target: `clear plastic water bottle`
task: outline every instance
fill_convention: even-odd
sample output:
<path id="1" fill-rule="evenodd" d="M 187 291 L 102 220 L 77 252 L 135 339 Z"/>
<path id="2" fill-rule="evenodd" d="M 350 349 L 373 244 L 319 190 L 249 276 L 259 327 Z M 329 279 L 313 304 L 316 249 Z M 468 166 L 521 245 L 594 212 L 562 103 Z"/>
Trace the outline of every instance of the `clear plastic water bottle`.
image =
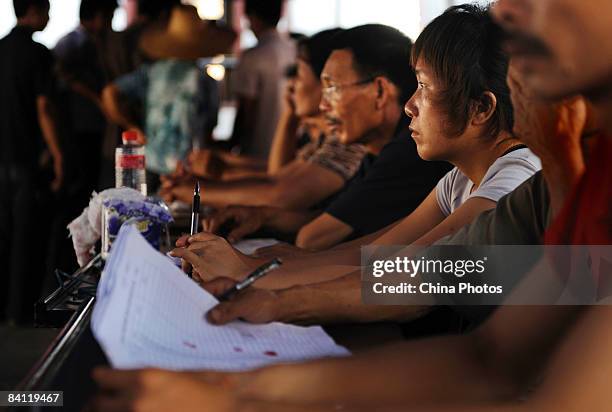
<path id="1" fill-rule="evenodd" d="M 147 192 L 145 165 L 145 153 L 144 146 L 138 143 L 138 133 L 135 131 L 125 131 L 122 135 L 123 144 L 116 148 L 115 161 L 116 187 L 127 187 L 135 189 L 139 191 L 146 196 Z"/>

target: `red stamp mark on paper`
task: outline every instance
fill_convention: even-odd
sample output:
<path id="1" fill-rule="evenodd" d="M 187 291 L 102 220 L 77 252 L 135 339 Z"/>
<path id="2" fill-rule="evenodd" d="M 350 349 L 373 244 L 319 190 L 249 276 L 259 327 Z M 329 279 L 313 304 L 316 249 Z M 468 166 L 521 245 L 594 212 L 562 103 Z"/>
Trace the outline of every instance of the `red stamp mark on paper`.
<path id="1" fill-rule="evenodd" d="M 196 349 L 197 347 L 196 345 L 192 343 L 187 341 L 183 341 L 183 345 L 191 349 Z"/>
<path id="2" fill-rule="evenodd" d="M 269 350 L 271 351 L 266 351 L 265 350 L 264 355 L 274 357 L 278 356 L 277 352 L 273 351 Z"/>

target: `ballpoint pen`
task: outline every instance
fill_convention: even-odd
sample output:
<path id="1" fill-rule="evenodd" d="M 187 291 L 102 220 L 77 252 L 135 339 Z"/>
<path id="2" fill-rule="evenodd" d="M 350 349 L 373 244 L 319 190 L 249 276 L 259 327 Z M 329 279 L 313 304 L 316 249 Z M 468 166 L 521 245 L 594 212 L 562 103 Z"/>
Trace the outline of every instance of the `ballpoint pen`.
<path id="1" fill-rule="evenodd" d="M 192 205 L 191 222 L 190 229 L 190 236 L 195 235 L 198 231 L 199 220 L 200 200 L 200 185 L 197 179 L 194 188 L 193 198 Z M 192 272 L 193 268 L 191 266 L 187 273 L 190 278 L 192 277 Z"/>
<path id="2" fill-rule="evenodd" d="M 279 258 L 275 258 L 259 267 L 252 272 L 242 281 L 238 283 L 221 295 L 219 298 L 220 301 L 224 301 L 227 300 L 236 293 L 246 288 L 262 277 L 281 266 L 283 261 Z"/>

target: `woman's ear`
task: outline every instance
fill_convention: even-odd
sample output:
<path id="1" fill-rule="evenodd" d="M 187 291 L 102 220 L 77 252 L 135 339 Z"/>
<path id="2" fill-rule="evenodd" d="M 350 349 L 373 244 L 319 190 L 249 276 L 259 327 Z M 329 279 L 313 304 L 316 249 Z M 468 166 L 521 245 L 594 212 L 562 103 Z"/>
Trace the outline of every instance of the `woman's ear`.
<path id="1" fill-rule="evenodd" d="M 473 103 L 472 116 L 471 123 L 475 126 L 481 126 L 487 123 L 494 113 L 496 109 L 497 104 L 497 100 L 495 95 L 489 91 L 485 91 L 479 99 Z"/>

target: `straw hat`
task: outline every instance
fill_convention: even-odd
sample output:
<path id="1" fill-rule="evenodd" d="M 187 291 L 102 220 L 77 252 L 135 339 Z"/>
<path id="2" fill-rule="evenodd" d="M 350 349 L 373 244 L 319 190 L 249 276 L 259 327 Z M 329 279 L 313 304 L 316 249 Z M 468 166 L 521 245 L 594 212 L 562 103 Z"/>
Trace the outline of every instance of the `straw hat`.
<path id="1" fill-rule="evenodd" d="M 156 25 L 144 31 L 140 40 L 140 47 L 150 58 L 161 59 L 174 58 L 188 60 L 193 60 L 204 57 L 210 57 L 225 51 L 220 49 L 219 44 L 224 42 L 216 42 L 214 28 L 200 18 L 195 7 L 181 4 L 173 9 L 167 25 L 163 26 Z"/>

